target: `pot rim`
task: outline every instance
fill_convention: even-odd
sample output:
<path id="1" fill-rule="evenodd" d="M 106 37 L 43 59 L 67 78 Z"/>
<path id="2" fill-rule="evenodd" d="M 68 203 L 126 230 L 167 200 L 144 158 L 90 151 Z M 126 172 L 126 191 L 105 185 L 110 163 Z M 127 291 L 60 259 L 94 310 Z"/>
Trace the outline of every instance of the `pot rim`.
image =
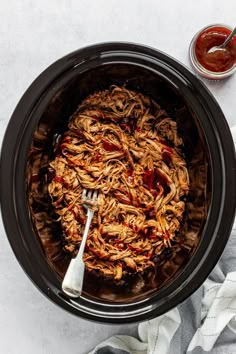
<path id="1" fill-rule="evenodd" d="M 185 67 L 174 59 L 159 51 L 146 46 L 123 42 L 108 42 L 85 47 L 63 57 L 50 66 L 32 83 L 19 102 L 12 116 L 3 140 L 1 158 L 0 181 L 0 190 L 3 221 L 9 241 L 19 263 L 36 286 L 48 297 L 56 303 L 71 312 L 86 318 L 98 321 L 114 323 L 135 322 L 160 315 L 184 300 L 194 292 L 202 283 L 215 265 L 225 246 L 231 230 L 236 206 L 236 199 L 231 197 L 236 194 L 236 188 L 235 184 L 236 176 L 234 146 L 228 125 L 218 104 L 205 86 Z M 187 276 L 190 271 L 189 263 L 181 274 L 183 281 L 179 287 L 172 294 L 166 295 L 163 299 L 166 304 L 162 302 L 159 309 L 157 300 L 139 302 L 140 308 L 133 309 L 136 304 L 128 304 L 106 305 L 106 310 L 91 310 L 86 304 L 93 306 L 93 301 L 81 299 L 79 308 L 78 303 L 63 296 L 59 290 L 52 274 L 47 274 L 47 279 L 39 267 L 32 267 L 32 255 L 27 245 L 23 243 L 22 226 L 19 217 L 19 203 L 16 199 L 16 193 L 20 186 L 16 180 L 17 166 L 19 166 L 19 147 L 8 143 L 14 141 L 21 141 L 33 110 L 40 100 L 45 91 L 55 82 L 57 78 L 73 68 L 78 68 L 95 56 L 103 61 L 107 54 L 111 58 L 114 53 L 118 55 L 139 56 L 148 62 L 170 67 L 197 89 L 202 104 L 209 108 L 212 113 L 212 117 L 216 116 L 217 120 L 207 122 L 203 124 L 210 124 L 215 136 L 213 141 L 218 142 L 218 151 L 221 164 L 223 182 L 221 200 L 222 204 L 219 210 L 218 224 L 210 226 L 210 220 L 206 223 L 214 236 L 211 246 L 217 244 L 215 248 L 209 246 L 198 265 L 192 263 L 192 270 L 191 280 L 187 281 Z M 123 307 L 121 312 L 114 312 L 115 307 Z M 221 219 L 225 221 L 225 226 L 222 225 Z M 231 185 L 231 190 L 225 187 Z M 207 256 L 210 261 L 206 262 Z M 215 221 L 217 216 L 215 211 Z M 159 293 L 163 293 L 162 288 Z"/>

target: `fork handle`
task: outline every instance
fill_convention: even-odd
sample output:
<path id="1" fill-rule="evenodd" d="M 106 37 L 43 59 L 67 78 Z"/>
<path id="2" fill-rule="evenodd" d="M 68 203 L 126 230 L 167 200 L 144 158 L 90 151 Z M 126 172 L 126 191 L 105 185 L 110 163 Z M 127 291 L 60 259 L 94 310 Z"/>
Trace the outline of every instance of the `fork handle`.
<path id="1" fill-rule="evenodd" d="M 83 256 L 84 250 L 86 243 L 89 230 L 92 219 L 94 215 L 94 211 L 90 209 L 88 209 L 87 212 L 87 219 L 83 235 L 79 250 L 78 254 L 76 258 L 79 257 L 83 260 Z"/>
<path id="2" fill-rule="evenodd" d="M 62 290 L 69 296 L 73 298 L 76 298 L 80 296 L 82 292 L 84 273 L 85 265 L 83 261 L 83 256 L 84 250 L 86 243 L 87 238 L 89 229 L 94 213 L 92 210 L 88 209 L 87 215 L 87 219 L 85 227 L 84 232 L 80 246 L 79 251 L 76 257 L 73 259 L 71 261 L 68 268 L 62 283 Z"/>

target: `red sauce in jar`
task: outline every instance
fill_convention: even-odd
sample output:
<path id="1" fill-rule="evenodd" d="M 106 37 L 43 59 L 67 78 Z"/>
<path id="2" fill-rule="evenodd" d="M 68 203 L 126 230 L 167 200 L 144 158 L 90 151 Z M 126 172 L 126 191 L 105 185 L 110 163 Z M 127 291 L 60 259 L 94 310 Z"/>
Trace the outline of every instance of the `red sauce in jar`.
<path id="1" fill-rule="evenodd" d="M 236 36 L 234 36 L 230 42 L 226 45 L 225 50 L 217 50 L 211 53 L 207 53 L 212 47 L 221 45 L 226 39 L 231 32 L 229 29 L 222 27 L 212 27 L 203 31 L 196 40 L 195 49 L 196 58 L 202 66 L 208 70 L 215 72 L 223 72 L 228 70 L 233 67 L 236 62 Z"/>

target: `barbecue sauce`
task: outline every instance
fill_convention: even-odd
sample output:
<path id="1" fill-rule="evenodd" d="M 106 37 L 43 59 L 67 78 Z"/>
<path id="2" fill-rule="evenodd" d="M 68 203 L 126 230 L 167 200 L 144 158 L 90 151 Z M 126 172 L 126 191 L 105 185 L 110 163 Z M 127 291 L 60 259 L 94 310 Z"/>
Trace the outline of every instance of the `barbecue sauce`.
<path id="1" fill-rule="evenodd" d="M 228 70 L 232 68 L 236 63 L 236 37 L 235 35 L 227 45 L 224 50 L 217 50 L 209 54 L 209 50 L 214 47 L 223 44 L 226 39 L 231 32 L 229 29 L 222 27 L 211 27 L 202 32 L 197 39 L 195 46 L 195 51 L 196 57 L 199 63 L 206 69 L 215 72 L 223 72 Z"/>

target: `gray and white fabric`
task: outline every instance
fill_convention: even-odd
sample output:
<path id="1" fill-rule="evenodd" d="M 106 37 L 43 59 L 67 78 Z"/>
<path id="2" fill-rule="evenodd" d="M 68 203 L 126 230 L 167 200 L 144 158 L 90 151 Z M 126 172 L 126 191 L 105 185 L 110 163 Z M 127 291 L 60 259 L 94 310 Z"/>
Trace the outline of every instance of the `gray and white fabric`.
<path id="1" fill-rule="evenodd" d="M 185 353 L 192 354 L 201 354 L 205 353 L 222 354 L 236 354 L 236 222 L 235 222 L 229 241 L 219 261 L 213 271 L 203 285 L 189 298 L 177 307 L 165 314 L 152 320 L 139 324 L 138 331 L 139 339 L 124 335 L 114 336 L 98 345 L 90 354 L 181 354 Z M 236 144 L 236 126 L 231 130 Z"/>

